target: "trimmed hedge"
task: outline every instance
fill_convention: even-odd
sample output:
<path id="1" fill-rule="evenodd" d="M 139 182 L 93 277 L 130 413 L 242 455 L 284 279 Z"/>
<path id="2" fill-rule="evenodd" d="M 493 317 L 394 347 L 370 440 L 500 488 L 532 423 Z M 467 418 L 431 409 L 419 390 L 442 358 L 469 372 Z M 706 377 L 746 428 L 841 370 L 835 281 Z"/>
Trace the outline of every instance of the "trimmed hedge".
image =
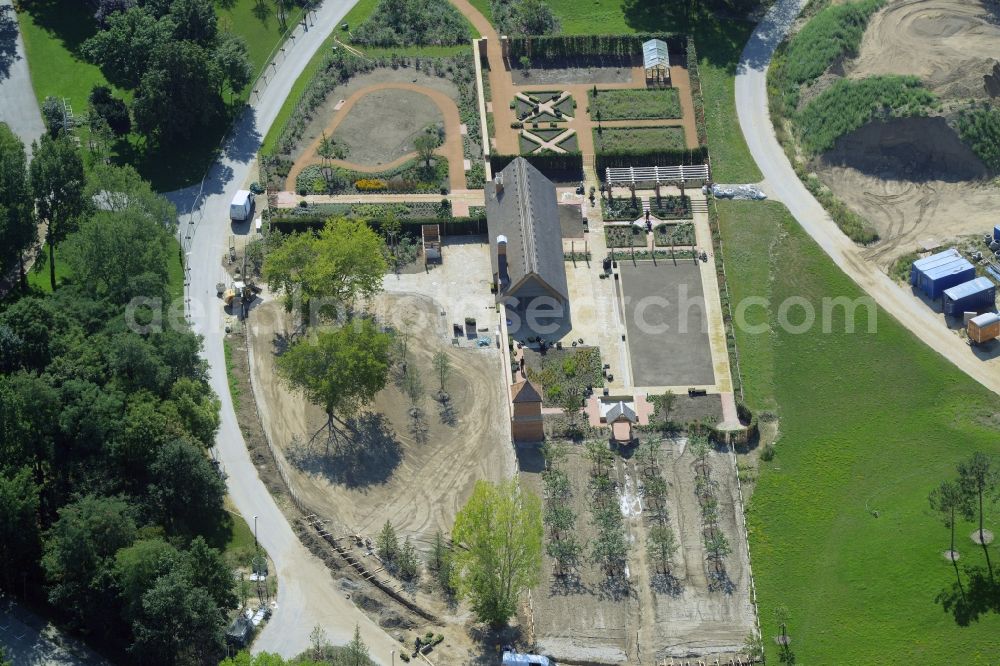
<path id="1" fill-rule="evenodd" d="M 424 218 L 409 218 L 400 220 L 404 234 L 419 238 L 421 233 L 421 226 L 427 224 L 439 224 L 443 236 L 486 234 L 486 217 L 466 217 L 445 219 L 433 217 Z M 271 229 L 284 233 L 291 233 L 321 229 L 331 216 L 322 214 L 313 214 L 307 213 L 301 214 L 293 213 L 283 215 L 279 213 L 270 220 Z M 367 220 L 368 225 L 375 231 L 380 231 L 381 227 L 380 219 Z"/>
<path id="2" fill-rule="evenodd" d="M 525 159 L 550 179 L 564 182 L 581 180 L 583 176 L 583 167 L 582 152 L 568 152 L 566 153 L 543 153 L 523 155 Z M 491 154 L 490 161 L 492 172 L 495 174 L 511 163 L 519 155 L 511 155 Z"/>
<path id="3" fill-rule="evenodd" d="M 602 35 L 554 35 L 514 37 L 510 38 L 510 54 L 512 62 L 518 62 L 522 56 L 528 56 L 533 68 L 570 62 L 581 64 L 602 65 L 618 65 L 642 62 L 642 43 L 651 39 L 661 39 L 665 41 L 673 58 L 686 53 L 687 39 L 685 35 L 662 33 L 641 33 L 637 34 Z"/>

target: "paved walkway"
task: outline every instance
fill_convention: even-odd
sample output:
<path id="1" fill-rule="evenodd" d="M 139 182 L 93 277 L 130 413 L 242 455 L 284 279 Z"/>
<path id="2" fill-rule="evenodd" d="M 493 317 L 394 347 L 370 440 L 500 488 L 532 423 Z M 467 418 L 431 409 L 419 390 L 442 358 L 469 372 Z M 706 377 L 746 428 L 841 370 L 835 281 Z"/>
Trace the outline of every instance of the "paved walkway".
<path id="1" fill-rule="evenodd" d="M 45 129 L 32 85 L 23 42 L 11 0 L 0 0 L 0 122 L 5 122 L 24 143 L 30 159 L 31 143 L 41 137 Z"/>
<path id="2" fill-rule="evenodd" d="M 488 74 L 494 119 L 497 137 L 493 152 L 504 154 L 517 154 L 519 149 L 517 134 L 509 130 L 511 122 L 515 120 L 514 111 L 509 108 L 508 103 L 514 99 L 515 89 L 503 58 L 499 38 L 492 24 L 467 0 L 449 0 L 469 20 L 482 37 L 487 38 L 487 55 L 489 66 Z M 508 131 L 501 132 L 499 128 L 508 128 Z"/>
<path id="3" fill-rule="evenodd" d="M 737 72 L 735 87 L 736 104 L 740 125 L 750 151 L 765 177 L 768 191 L 784 203 L 795 218 L 837 265 L 885 310 L 926 344 L 991 391 L 1000 393 L 1000 357 L 997 353 L 971 347 L 947 327 L 943 319 L 864 257 L 864 250 L 843 234 L 828 214 L 799 180 L 775 136 L 768 110 L 766 73 L 774 51 L 787 34 L 805 4 L 805 0 L 777 0 L 757 27 L 744 49 Z"/>
<path id="4" fill-rule="evenodd" d="M 325 129 L 325 135 L 330 137 L 348 115 L 355 104 L 369 94 L 381 90 L 405 90 L 419 93 L 429 98 L 438 108 L 444 117 L 445 129 L 445 141 L 435 152 L 449 160 L 449 189 L 466 189 L 466 179 L 461 131 L 461 123 L 458 109 L 451 97 L 439 91 L 409 83 L 385 83 L 366 87 L 350 96 L 335 114 Z M 322 159 L 317 152 L 323 136 L 321 133 L 306 149 L 290 171 L 285 183 L 285 189 L 292 191 L 296 190 L 296 178 L 306 166 L 322 163 Z M 359 165 L 346 160 L 335 159 L 330 161 L 333 165 L 365 173 L 375 173 L 395 168 L 417 157 L 417 152 L 411 152 L 388 163 L 377 165 Z"/>
<path id="5" fill-rule="evenodd" d="M 302 200 L 310 204 L 326 204 L 343 203 L 347 204 L 362 203 L 378 204 L 385 203 L 407 203 L 422 202 L 439 203 L 443 197 L 447 199 L 452 203 L 452 214 L 456 217 L 464 217 L 469 215 L 470 207 L 484 207 L 484 190 L 474 190 L 461 189 L 453 190 L 444 197 L 438 194 L 391 194 L 387 193 L 375 194 L 319 195 L 308 195 L 302 196 L 292 191 L 277 192 L 276 208 L 292 208 L 298 206 Z"/>

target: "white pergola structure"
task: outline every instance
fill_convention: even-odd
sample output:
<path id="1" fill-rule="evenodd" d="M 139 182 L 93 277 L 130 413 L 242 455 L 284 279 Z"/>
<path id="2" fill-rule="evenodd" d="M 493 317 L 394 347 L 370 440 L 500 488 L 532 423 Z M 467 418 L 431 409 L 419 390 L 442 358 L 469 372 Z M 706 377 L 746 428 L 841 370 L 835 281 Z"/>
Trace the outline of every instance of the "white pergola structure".
<path id="1" fill-rule="evenodd" d="M 639 167 L 606 168 L 606 183 L 611 186 L 620 184 L 631 185 L 642 183 L 658 183 L 700 181 L 705 182 L 709 181 L 709 164 L 694 165 Z"/>

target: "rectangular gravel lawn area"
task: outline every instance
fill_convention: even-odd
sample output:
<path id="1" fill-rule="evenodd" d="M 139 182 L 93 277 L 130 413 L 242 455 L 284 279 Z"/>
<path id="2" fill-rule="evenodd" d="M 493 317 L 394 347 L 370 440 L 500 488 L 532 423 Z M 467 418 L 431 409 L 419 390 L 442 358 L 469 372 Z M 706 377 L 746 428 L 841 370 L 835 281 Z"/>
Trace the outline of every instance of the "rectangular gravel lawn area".
<path id="1" fill-rule="evenodd" d="M 666 89 L 628 89 L 599 91 L 595 97 L 593 90 L 589 91 L 589 115 L 596 121 L 599 111 L 601 120 L 671 119 L 682 118 L 682 113 L 678 90 L 674 88 Z"/>
<path id="2" fill-rule="evenodd" d="M 595 145 L 597 152 L 618 152 L 647 151 L 653 149 L 684 149 L 686 144 L 683 127 L 617 127 L 615 128 L 606 128 L 600 133 L 595 129 L 593 133 Z"/>

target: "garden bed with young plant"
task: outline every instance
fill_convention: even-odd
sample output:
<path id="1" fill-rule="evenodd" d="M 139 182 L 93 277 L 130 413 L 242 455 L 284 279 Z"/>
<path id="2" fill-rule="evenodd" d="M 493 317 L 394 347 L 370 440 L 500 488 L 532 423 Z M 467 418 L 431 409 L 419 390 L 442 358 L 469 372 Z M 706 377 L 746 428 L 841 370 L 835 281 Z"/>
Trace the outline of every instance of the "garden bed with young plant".
<path id="1" fill-rule="evenodd" d="M 654 244 L 656 247 L 675 246 L 694 246 L 696 241 L 695 229 L 693 223 L 689 222 L 682 222 L 675 224 L 669 224 L 663 223 L 659 224 L 654 227 Z"/>
<path id="2" fill-rule="evenodd" d="M 587 389 L 603 386 L 602 362 L 599 347 L 577 347 L 568 349 L 548 349 L 544 355 L 530 350 L 525 350 L 526 371 L 528 379 L 538 384 L 543 396 L 543 406 L 558 407 L 569 401 L 568 396 L 573 396 L 579 408 Z"/>
<path id="3" fill-rule="evenodd" d="M 645 248 L 647 244 L 646 239 L 646 233 L 645 229 L 637 225 L 631 224 L 625 225 L 613 225 L 605 226 L 606 247 L 611 248 Z"/>
<path id="4" fill-rule="evenodd" d="M 676 88 L 656 89 L 634 89 L 600 90 L 596 86 L 588 93 L 590 118 L 597 120 L 680 119 L 682 115 L 679 92 Z"/>

